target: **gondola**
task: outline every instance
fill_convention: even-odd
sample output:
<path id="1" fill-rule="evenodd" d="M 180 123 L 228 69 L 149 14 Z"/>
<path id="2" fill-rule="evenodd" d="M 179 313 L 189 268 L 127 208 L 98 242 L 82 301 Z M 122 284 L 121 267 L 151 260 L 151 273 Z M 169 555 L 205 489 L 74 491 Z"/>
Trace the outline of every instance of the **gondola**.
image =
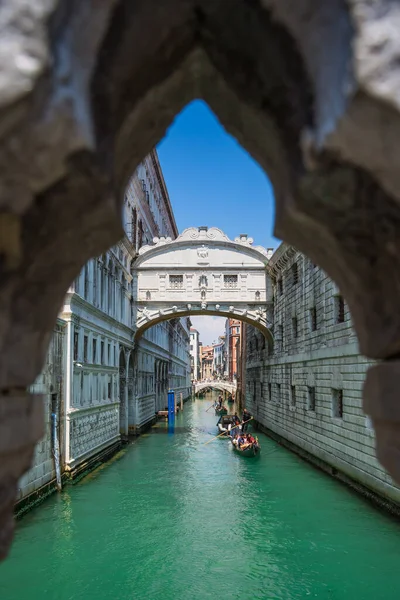
<path id="1" fill-rule="evenodd" d="M 251 446 L 244 449 L 238 448 L 233 442 L 233 440 L 231 440 L 234 451 L 238 454 L 244 457 L 255 457 L 260 455 L 261 448 L 260 448 L 259 444 L 252 444 Z"/>
<path id="2" fill-rule="evenodd" d="M 228 405 L 229 404 L 233 404 L 234 402 L 234 398 L 231 396 L 229 396 L 227 400 Z"/>
<path id="3" fill-rule="evenodd" d="M 225 406 L 219 407 L 217 406 L 215 409 L 215 413 L 217 416 L 226 415 L 228 414 L 228 410 Z"/>
<path id="4" fill-rule="evenodd" d="M 226 436 L 230 435 L 230 431 L 232 427 L 235 427 L 235 431 L 239 432 L 240 428 L 240 426 L 236 427 L 235 426 L 236 421 L 234 415 L 221 415 L 217 423 L 218 430 L 219 434 L 224 434 L 222 435 Z"/>

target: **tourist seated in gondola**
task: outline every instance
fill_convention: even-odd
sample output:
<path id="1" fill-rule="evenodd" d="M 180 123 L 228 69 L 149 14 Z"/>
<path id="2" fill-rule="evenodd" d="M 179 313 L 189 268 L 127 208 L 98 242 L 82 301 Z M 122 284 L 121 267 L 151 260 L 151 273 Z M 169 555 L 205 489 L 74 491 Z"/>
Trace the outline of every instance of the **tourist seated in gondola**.
<path id="1" fill-rule="evenodd" d="M 244 437 L 239 433 L 238 435 L 237 433 L 233 440 L 233 442 L 238 448 L 242 448 L 241 447 L 244 442 Z"/>

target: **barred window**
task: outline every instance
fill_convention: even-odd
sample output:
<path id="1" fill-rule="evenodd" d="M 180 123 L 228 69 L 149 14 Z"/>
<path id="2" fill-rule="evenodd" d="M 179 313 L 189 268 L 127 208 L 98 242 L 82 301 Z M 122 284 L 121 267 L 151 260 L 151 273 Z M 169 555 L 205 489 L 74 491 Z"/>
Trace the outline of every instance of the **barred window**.
<path id="1" fill-rule="evenodd" d="M 298 337 L 298 321 L 297 317 L 293 317 L 292 320 L 292 325 L 293 337 L 296 338 Z"/>
<path id="2" fill-rule="evenodd" d="M 343 418 L 343 390 L 341 389 L 332 389 L 332 416 L 335 418 Z"/>
<path id="3" fill-rule="evenodd" d="M 309 386 L 307 390 L 307 398 L 308 402 L 307 403 L 309 412 L 310 411 L 315 411 L 316 400 L 315 387 L 311 386 Z"/>
<path id="4" fill-rule="evenodd" d="M 279 404 L 281 401 L 281 384 L 277 383 L 279 384 L 276 384 L 276 392 L 277 392 L 276 396 L 276 400 Z"/>
<path id="5" fill-rule="evenodd" d="M 316 331 L 317 329 L 317 310 L 315 306 L 311 308 L 309 312 L 310 318 L 310 327 L 311 331 Z"/>
<path id="6" fill-rule="evenodd" d="M 170 275 L 169 278 L 170 288 L 173 289 L 182 289 L 183 287 L 183 275 Z"/>
<path id="7" fill-rule="evenodd" d="M 224 275 L 224 287 L 227 288 L 237 288 L 238 282 L 238 276 L 236 275 Z"/>
<path id="8" fill-rule="evenodd" d="M 298 281 L 298 267 L 297 263 L 294 263 L 291 268 L 292 274 L 292 281 L 293 285 L 297 285 Z"/>
<path id="9" fill-rule="evenodd" d="M 345 320 L 345 313 L 344 300 L 342 296 L 341 295 L 337 295 L 336 297 L 335 295 L 335 319 L 336 323 L 343 323 Z"/>
<path id="10" fill-rule="evenodd" d="M 293 407 L 296 406 L 296 386 L 292 385 L 291 386 L 291 404 Z"/>

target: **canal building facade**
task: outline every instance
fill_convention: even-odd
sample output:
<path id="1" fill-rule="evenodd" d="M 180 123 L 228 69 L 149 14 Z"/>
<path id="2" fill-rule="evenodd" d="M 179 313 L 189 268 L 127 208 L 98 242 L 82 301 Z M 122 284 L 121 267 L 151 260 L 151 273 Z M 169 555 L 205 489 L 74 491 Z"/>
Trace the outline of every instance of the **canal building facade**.
<path id="1" fill-rule="evenodd" d="M 190 331 L 190 350 L 191 372 L 191 377 L 192 381 L 197 381 L 201 379 L 200 352 L 200 339 L 198 330 L 191 326 Z"/>
<path id="2" fill-rule="evenodd" d="M 202 379 L 204 380 L 213 378 L 214 349 L 212 345 L 210 346 L 201 346 L 201 355 L 202 375 Z"/>
<path id="3" fill-rule="evenodd" d="M 30 470 L 19 480 L 17 498 L 17 509 L 23 510 L 29 503 L 33 503 L 38 498 L 46 495 L 60 485 L 61 469 L 57 474 L 58 466 L 62 465 L 65 455 L 65 450 L 62 425 L 65 415 L 64 393 L 65 389 L 65 337 L 66 323 L 58 318 L 50 342 L 42 372 L 35 382 L 30 391 L 41 396 L 43 400 L 44 410 L 44 433 L 42 438 L 36 446 Z"/>
<path id="4" fill-rule="evenodd" d="M 141 247 L 150 243 L 153 238 L 161 235 L 174 239 L 178 233 L 171 205 L 156 152 L 154 149 L 140 165 L 129 181 L 126 189 L 123 208 L 124 238 L 102 256 L 89 260 L 68 290 L 60 315 L 63 344 L 63 363 L 56 362 L 53 349 L 56 343 L 58 349 L 60 332 L 55 332 L 43 372 L 35 384 L 35 394 L 39 391 L 44 394 L 46 418 L 45 436 L 38 445 L 32 468 L 20 481 L 19 500 L 25 498 L 54 478 L 53 458 L 50 453 L 51 429 L 48 403 L 52 392 L 49 386 L 56 387 L 49 374 L 57 372 L 63 384 L 58 391 L 61 470 L 74 476 L 111 454 L 120 446 L 121 440 L 131 434 L 136 435 L 154 421 L 156 412 L 166 407 L 168 389 L 173 388 L 177 396 L 185 399 L 191 394 L 189 320 L 186 316 L 155 324 L 136 339 L 136 320 L 135 291 L 133 287 L 133 265 Z"/>
<path id="5" fill-rule="evenodd" d="M 362 408 L 362 390 L 366 372 L 371 363 L 360 354 L 348 307 L 335 283 L 312 261 L 287 244 L 281 244 L 270 259 L 269 269 L 273 282 L 273 325 L 274 343 L 273 350 L 269 349 L 264 336 L 256 328 L 245 324 L 244 384 L 246 405 L 260 425 L 272 435 L 285 441 L 295 450 L 313 459 L 319 464 L 383 497 L 400 504 L 400 491 L 376 459 L 374 431 Z"/>

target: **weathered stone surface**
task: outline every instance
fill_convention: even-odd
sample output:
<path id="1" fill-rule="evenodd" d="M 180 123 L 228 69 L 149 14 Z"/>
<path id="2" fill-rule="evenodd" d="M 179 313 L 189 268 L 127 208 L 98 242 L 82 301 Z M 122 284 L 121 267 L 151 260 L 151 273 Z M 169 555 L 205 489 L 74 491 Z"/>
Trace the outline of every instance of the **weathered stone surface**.
<path id="1" fill-rule="evenodd" d="M 376 443 L 377 456 L 380 461 L 396 481 L 400 481 L 400 413 L 399 390 L 400 362 L 396 360 L 376 365 L 368 370 L 364 388 L 364 411 L 371 416 L 377 436 Z M 378 397 L 380 399 L 379 403 L 375 401 Z"/>
<path id="2" fill-rule="evenodd" d="M 0 559 L 6 556 L 12 537 L 14 528 L 13 511 L 16 497 L 18 480 L 25 471 L 29 468 L 36 443 L 43 434 L 43 401 L 41 396 L 35 396 L 17 390 L 6 395 L 0 393 Z"/>
<path id="3" fill-rule="evenodd" d="M 349 311 L 337 287 L 324 272 L 309 259 L 283 243 L 272 257 L 269 266 L 275 280 L 273 326 L 275 344 L 273 352 L 268 352 L 264 341 L 257 330 L 247 327 L 246 405 L 258 421 L 274 433 L 383 497 L 400 505 L 400 491 L 386 471 L 395 479 L 399 479 L 397 445 L 399 439 L 396 420 L 400 421 L 400 405 L 394 392 L 398 361 L 392 361 L 375 366 L 360 354 Z M 372 417 L 374 429 L 363 411 L 362 398 L 365 375 L 369 372 L 364 393 L 364 411 Z M 341 393 L 342 412 L 338 409 L 337 390 Z M 375 451 L 375 432 L 377 437 L 378 462 Z M 376 405 L 376 398 L 383 398 L 381 405 Z"/>
<path id="4" fill-rule="evenodd" d="M 400 42 L 397 35 L 398 5 L 388 0 L 320 3 L 316 0 L 245 2 L 241 0 L 173 0 L 161 3 L 155 0 L 91 0 L 87 2 L 5 0 L 0 7 L 0 170 L 0 223 L 13 221 L 12 230 L 0 243 L 0 390 L 31 385 L 41 369 L 49 337 L 64 293 L 84 262 L 118 240 L 122 233 L 120 222 L 121 199 L 128 175 L 164 134 L 175 114 L 194 97 L 204 97 L 227 128 L 270 174 L 276 194 L 277 234 L 318 262 L 336 281 L 349 302 L 363 353 L 382 360 L 400 354 L 400 301 L 398 234 L 400 188 L 398 162 L 399 117 L 398 94 Z"/>

